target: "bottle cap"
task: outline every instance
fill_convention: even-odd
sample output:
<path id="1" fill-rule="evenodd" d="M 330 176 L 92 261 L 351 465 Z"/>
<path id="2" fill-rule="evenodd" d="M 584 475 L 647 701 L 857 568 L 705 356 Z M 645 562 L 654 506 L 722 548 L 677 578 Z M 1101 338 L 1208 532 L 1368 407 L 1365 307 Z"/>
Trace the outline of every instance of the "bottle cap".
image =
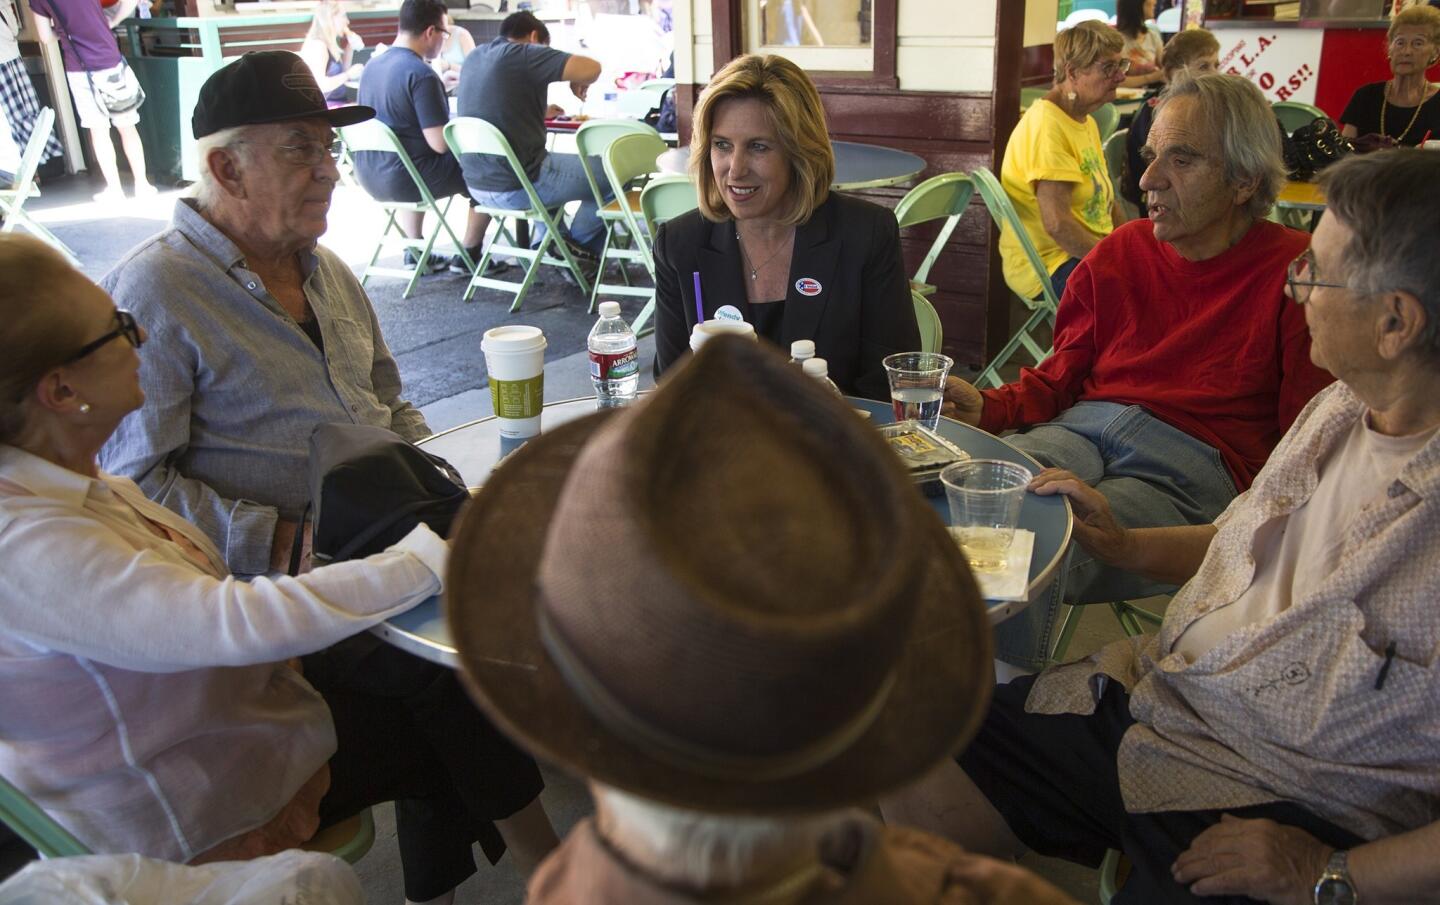
<path id="1" fill-rule="evenodd" d="M 824 377 L 828 377 L 828 364 L 826 360 L 822 358 L 815 357 L 804 360 L 802 364 L 803 373 L 808 376 L 817 378 Z"/>
<path id="2" fill-rule="evenodd" d="M 600 303 L 598 310 L 601 317 L 618 317 L 621 313 L 621 307 L 618 302 L 610 301 Z"/>
<path id="3" fill-rule="evenodd" d="M 816 351 L 814 342 L 811 340 L 797 340 L 791 343 L 790 351 L 792 360 L 803 361 L 814 357 Z"/>

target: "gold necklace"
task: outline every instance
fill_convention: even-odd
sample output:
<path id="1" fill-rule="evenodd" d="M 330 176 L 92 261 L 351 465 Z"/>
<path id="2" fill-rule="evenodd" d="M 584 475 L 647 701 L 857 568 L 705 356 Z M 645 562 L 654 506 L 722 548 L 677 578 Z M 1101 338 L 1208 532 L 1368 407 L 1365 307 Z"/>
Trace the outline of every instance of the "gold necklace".
<path id="1" fill-rule="evenodd" d="M 1421 99 L 1416 106 L 1411 118 L 1405 129 L 1399 136 L 1395 136 L 1396 144 L 1400 143 L 1414 125 L 1422 108 L 1428 99 L 1424 96 L 1428 91 L 1428 84 L 1422 91 Z M 1388 104 L 1388 96 L 1392 83 L 1387 83 L 1386 90 L 1382 92 L 1382 108 L 1380 116 L 1380 131 L 1381 135 L 1387 135 L 1385 124 L 1386 113 Z"/>
<path id="2" fill-rule="evenodd" d="M 752 265 L 750 257 L 746 251 L 743 241 L 737 228 L 735 235 L 745 264 L 750 272 L 750 277 L 752 281 L 757 281 L 758 270 L 767 265 L 777 257 L 780 252 L 784 250 L 785 246 L 783 242 L 775 252 L 758 266 Z"/>

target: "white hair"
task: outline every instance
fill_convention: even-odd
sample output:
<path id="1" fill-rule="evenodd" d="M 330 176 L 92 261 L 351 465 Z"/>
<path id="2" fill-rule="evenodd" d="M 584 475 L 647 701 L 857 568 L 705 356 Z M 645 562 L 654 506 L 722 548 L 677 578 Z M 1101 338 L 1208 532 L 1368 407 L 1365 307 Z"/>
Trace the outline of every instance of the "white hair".
<path id="1" fill-rule="evenodd" d="M 651 867 L 663 865 L 667 879 L 678 879 L 696 887 L 739 886 L 751 879 L 757 863 L 770 861 L 789 853 L 816 853 L 823 838 L 853 816 L 847 810 L 785 817 L 721 815 L 685 810 L 638 797 L 591 782 L 598 807 L 607 811 L 626 839 L 641 849 Z"/>
<path id="2" fill-rule="evenodd" d="M 230 149 L 244 161 L 248 162 L 250 158 L 245 142 L 246 133 L 253 127 L 247 126 L 240 126 L 220 130 L 197 140 L 196 149 L 199 166 L 199 177 L 193 188 L 192 192 L 201 210 L 207 210 L 213 207 L 220 198 L 222 191 L 210 168 L 210 152 L 217 149 Z"/>

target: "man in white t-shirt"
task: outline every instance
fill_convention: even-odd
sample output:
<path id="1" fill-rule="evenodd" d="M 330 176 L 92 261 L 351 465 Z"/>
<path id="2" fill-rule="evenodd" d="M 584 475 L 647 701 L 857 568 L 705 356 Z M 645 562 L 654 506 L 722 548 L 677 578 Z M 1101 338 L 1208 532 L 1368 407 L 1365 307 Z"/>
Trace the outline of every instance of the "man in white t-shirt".
<path id="1" fill-rule="evenodd" d="M 1101 494 L 1065 471 L 1047 470 L 1036 479 L 1037 493 L 1064 493 L 1075 507 L 1077 539 L 1098 561 L 1184 585 L 1156 635 L 1116 642 L 1091 657 L 1001 686 L 980 734 L 957 762 L 883 805 L 887 818 L 950 836 L 971 851 L 1012 855 L 1025 849 L 1092 862 L 1109 849 L 1123 849 L 1135 867 L 1114 903 L 1294 903 L 1415 902 L 1440 886 L 1440 565 L 1435 542 L 1440 524 L 1440 266 L 1433 240 L 1440 231 L 1440 154 L 1402 149 L 1352 158 L 1326 170 L 1322 178 L 1329 205 L 1306 252 L 1289 266 L 1288 293 L 1306 312 L 1313 362 L 1338 378 L 1303 410 L 1251 486 L 1211 525 L 1124 530 Z"/>

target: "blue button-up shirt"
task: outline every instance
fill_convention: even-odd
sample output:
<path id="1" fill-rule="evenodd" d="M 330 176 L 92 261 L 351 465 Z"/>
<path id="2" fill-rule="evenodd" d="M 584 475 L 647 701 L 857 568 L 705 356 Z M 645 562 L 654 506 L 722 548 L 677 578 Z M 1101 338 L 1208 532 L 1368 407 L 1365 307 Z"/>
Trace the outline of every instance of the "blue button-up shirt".
<path id="1" fill-rule="evenodd" d="M 140 378 L 146 404 L 123 421 L 100 454 L 103 469 L 135 479 L 148 496 L 198 525 L 224 554 L 230 570 L 244 576 L 267 571 L 277 518 L 299 519 L 308 500 L 307 467 L 309 434 L 320 423 L 344 422 L 382 426 L 414 442 L 430 433 L 421 413 L 401 397 L 401 379 L 365 292 L 347 265 L 334 253 L 319 246 L 301 258 L 305 276 L 304 291 L 321 329 L 323 354 L 246 264 L 238 247 L 199 212 L 191 198 L 176 202 L 171 227 L 132 250 L 100 281 L 119 307 L 131 310 L 150 335 L 141 356 Z"/>

